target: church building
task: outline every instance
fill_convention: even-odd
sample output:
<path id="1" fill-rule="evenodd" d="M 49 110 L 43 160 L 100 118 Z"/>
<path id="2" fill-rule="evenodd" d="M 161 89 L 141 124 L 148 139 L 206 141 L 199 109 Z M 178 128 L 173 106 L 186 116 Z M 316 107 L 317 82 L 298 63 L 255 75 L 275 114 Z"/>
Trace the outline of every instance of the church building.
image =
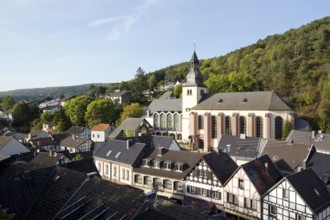
<path id="1" fill-rule="evenodd" d="M 203 77 L 199 69 L 199 61 L 195 50 L 189 63 L 191 63 L 190 70 L 187 75 L 185 83 L 182 88 L 182 140 L 185 142 L 191 142 L 194 150 L 208 151 L 212 149 L 216 150 L 222 134 L 245 137 L 258 137 L 270 139 L 281 139 L 285 122 L 287 121 L 293 124 L 294 120 L 294 112 L 275 92 L 269 91 L 246 92 L 224 93 L 207 93 L 207 89 L 203 83 Z"/>

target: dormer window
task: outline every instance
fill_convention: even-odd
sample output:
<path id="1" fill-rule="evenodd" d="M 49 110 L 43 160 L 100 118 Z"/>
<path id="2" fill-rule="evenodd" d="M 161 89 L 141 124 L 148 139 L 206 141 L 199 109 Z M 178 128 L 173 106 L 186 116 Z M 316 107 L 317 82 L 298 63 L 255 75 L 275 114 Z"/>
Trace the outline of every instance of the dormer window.
<path id="1" fill-rule="evenodd" d="M 165 161 L 163 164 L 163 168 L 166 170 L 171 170 L 172 168 L 172 162 L 168 161 Z"/>
<path id="2" fill-rule="evenodd" d="M 243 98 L 242 101 L 243 103 L 247 103 L 245 102 L 249 101 L 245 98 Z"/>
<path id="3" fill-rule="evenodd" d="M 143 159 L 143 167 L 150 167 L 150 161 L 151 163 L 150 159 Z"/>
<path id="4" fill-rule="evenodd" d="M 218 101 L 218 103 L 222 103 L 223 101 L 224 100 L 220 98 Z"/>
<path id="5" fill-rule="evenodd" d="M 161 165 L 161 161 L 159 160 L 153 160 L 153 168 L 160 169 Z"/>
<path id="6" fill-rule="evenodd" d="M 185 164 L 179 163 L 175 163 L 175 171 L 183 172 L 183 165 Z"/>

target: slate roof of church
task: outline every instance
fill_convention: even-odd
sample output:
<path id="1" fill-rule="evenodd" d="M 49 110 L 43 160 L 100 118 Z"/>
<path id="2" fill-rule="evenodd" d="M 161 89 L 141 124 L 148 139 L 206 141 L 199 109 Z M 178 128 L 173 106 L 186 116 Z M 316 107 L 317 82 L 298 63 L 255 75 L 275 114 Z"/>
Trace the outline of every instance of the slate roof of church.
<path id="1" fill-rule="evenodd" d="M 190 69 L 186 77 L 186 83 L 183 84 L 183 86 L 192 86 L 205 87 L 203 81 L 203 77 L 199 69 L 199 61 L 196 53 L 194 50 L 192 57 L 190 61 L 191 67 L 190 65 Z"/>
<path id="2" fill-rule="evenodd" d="M 166 111 L 173 112 L 181 112 L 182 110 L 182 99 L 154 99 L 150 104 L 148 108 L 151 112 L 151 113 L 158 112 L 162 112 Z"/>
<path id="3" fill-rule="evenodd" d="M 281 111 L 285 110 L 286 111 L 292 110 L 275 92 L 271 91 L 260 91 L 256 92 L 246 92 L 224 93 L 210 93 L 204 94 L 203 98 L 197 105 L 192 108 L 192 110 L 260 110 Z"/>

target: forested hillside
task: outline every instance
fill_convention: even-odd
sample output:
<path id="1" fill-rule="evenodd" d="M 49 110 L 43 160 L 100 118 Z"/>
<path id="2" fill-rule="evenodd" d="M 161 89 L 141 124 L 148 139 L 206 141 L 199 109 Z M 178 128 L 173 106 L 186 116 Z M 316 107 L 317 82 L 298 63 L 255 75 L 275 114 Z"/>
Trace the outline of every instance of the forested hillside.
<path id="1" fill-rule="evenodd" d="M 8 91 L 4 92 L 0 92 L 0 98 L 3 97 L 8 96 L 12 97 L 16 100 L 35 100 L 39 98 L 43 98 L 49 96 L 49 97 L 58 98 L 61 96 L 68 96 L 79 95 L 84 94 L 93 87 L 98 86 L 102 86 L 107 87 L 111 85 L 110 83 L 105 84 L 97 83 L 95 84 L 88 84 L 72 86 L 58 87 L 37 88 L 31 89 L 24 89 Z"/>
<path id="2" fill-rule="evenodd" d="M 243 91 L 270 90 L 276 91 L 285 101 L 295 109 L 297 115 L 307 118 L 311 121 L 314 127 L 330 132 L 330 24 L 330 17 L 326 17 L 303 26 L 297 29 L 292 29 L 281 35 L 277 35 L 269 36 L 265 39 L 261 40 L 254 44 L 237 50 L 223 56 L 205 60 L 201 60 L 200 68 L 204 77 L 205 83 L 211 92 L 223 91 L 226 92 Z M 184 79 L 189 67 L 186 63 L 182 63 L 150 73 L 149 78 L 156 78 L 157 81 L 174 81 Z"/>

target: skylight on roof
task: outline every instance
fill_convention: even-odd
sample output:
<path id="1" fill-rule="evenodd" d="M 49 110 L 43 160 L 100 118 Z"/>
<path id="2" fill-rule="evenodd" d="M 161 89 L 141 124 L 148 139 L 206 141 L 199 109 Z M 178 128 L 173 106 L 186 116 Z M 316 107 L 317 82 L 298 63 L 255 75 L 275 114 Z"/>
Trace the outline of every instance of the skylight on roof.
<path id="1" fill-rule="evenodd" d="M 106 155 L 108 158 L 112 152 L 112 150 L 109 150 Z"/>
<path id="2" fill-rule="evenodd" d="M 314 191 L 319 198 L 320 194 L 317 189 L 314 189 Z"/>
<path id="3" fill-rule="evenodd" d="M 115 158 L 119 158 L 119 157 L 121 153 L 122 152 L 118 152 L 115 157 Z"/>

